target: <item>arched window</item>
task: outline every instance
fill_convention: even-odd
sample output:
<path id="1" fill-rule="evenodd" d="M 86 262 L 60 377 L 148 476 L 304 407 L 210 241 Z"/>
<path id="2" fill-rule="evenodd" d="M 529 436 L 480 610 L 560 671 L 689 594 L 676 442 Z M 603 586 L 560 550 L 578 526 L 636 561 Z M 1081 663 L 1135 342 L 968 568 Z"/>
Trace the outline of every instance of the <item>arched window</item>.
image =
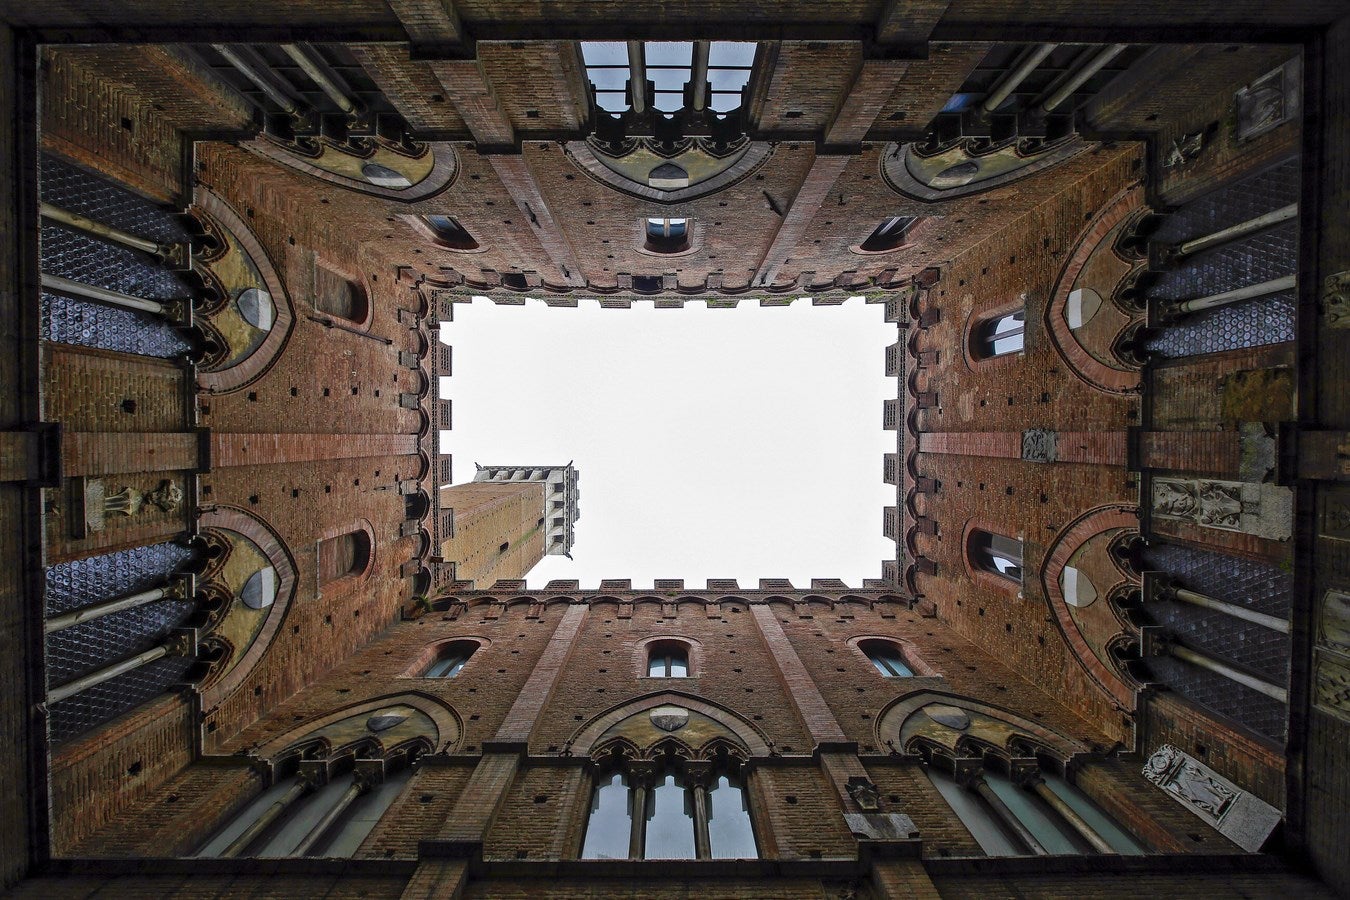
<path id="1" fill-rule="evenodd" d="M 427 678 L 451 678 L 458 675 L 478 647 L 478 643 L 471 641 L 455 641 L 441 647 L 435 659 L 421 675 Z"/>
<path id="2" fill-rule="evenodd" d="M 981 320 L 972 327 L 971 338 L 971 354 L 977 359 L 987 359 L 1021 352 L 1024 348 L 1025 324 L 1025 312 L 1023 308 L 1002 315 Z"/>
<path id="3" fill-rule="evenodd" d="M 972 567 L 985 571 L 1020 585 L 1023 577 L 1022 559 L 1023 546 L 1021 541 L 974 528 L 970 534 L 968 546 L 968 557 Z"/>
<path id="4" fill-rule="evenodd" d="M 303 769 L 294 778 L 280 781 L 257 797 L 224 825 L 196 854 L 203 857 L 282 857 L 295 856 L 350 857 L 356 852 L 411 778 L 411 770 L 398 760 L 350 759 L 335 764 L 339 773 L 326 778 L 324 763 Z"/>
<path id="5" fill-rule="evenodd" d="M 908 233 L 918 219 L 913 216 L 894 216 L 884 220 L 858 248 L 866 252 L 883 252 L 899 248 L 906 243 Z"/>
<path id="6" fill-rule="evenodd" d="M 318 584 L 322 586 L 344 576 L 362 573 L 368 567 L 372 547 L 369 533 L 359 529 L 342 535 L 321 540 L 318 545 L 317 554 Z"/>
<path id="7" fill-rule="evenodd" d="M 467 230 L 454 217 L 439 214 L 421 216 L 423 222 L 433 235 L 436 243 L 448 249 L 463 250 L 478 250 L 479 244 Z"/>
<path id="8" fill-rule="evenodd" d="M 675 253 L 685 251 L 689 246 L 689 231 L 690 223 L 687 218 L 647 218 L 645 226 L 646 234 L 645 250 L 657 253 Z"/>
<path id="9" fill-rule="evenodd" d="M 966 771 L 955 777 L 935 765 L 928 768 L 929 779 L 988 856 L 1057 855 L 1100 853 L 1139 855 L 1145 851 L 1136 840 L 1068 780 L 1049 770 L 1023 772 L 1015 779 L 992 769 Z"/>
<path id="10" fill-rule="evenodd" d="M 359 324 L 365 323 L 369 317 L 369 300 L 364 288 L 348 278 L 321 265 L 315 265 L 314 306 L 318 311 Z"/>
<path id="11" fill-rule="evenodd" d="M 866 640 L 859 642 L 858 646 L 867 656 L 881 675 L 885 677 L 913 677 L 914 673 L 907 662 L 899 645 L 889 641 L 879 640 Z"/>
<path id="12" fill-rule="evenodd" d="M 689 676 L 689 662 L 688 645 L 674 641 L 659 641 L 648 645 L 648 662 L 647 671 L 649 677 L 684 678 Z"/>
<path id="13" fill-rule="evenodd" d="M 736 760 L 730 758 L 720 761 L 685 761 L 671 754 L 652 762 L 629 763 L 631 771 L 620 768 L 603 772 L 596 781 L 581 854 L 583 859 L 743 859 L 758 858 L 746 787 Z"/>

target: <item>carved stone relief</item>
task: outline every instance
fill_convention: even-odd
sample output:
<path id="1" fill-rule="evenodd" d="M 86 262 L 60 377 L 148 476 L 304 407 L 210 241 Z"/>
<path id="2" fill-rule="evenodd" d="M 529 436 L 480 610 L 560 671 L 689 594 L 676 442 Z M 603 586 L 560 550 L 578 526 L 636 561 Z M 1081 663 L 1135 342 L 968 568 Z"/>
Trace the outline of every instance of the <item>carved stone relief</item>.
<path id="1" fill-rule="evenodd" d="M 1030 429 L 1023 432 L 1022 458 L 1029 461 L 1049 463 L 1057 460 L 1057 432 L 1049 429 Z"/>
<path id="2" fill-rule="evenodd" d="M 1163 744 L 1145 763 L 1143 773 L 1146 778 L 1248 852 L 1257 852 L 1281 818 L 1281 811 L 1246 792 L 1207 766 L 1171 745 Z"/>
<path id="3" fill-rule="evenodd" d="M 1237 118 L 1236 135 L 1239 142 L 1247 141 L 1294 119 L 1299 111 L 1300 103 L 1299 65 L 1296 59 L 1286 63 L 1239 90 L 1235 95 Z"/>
<path id="4" fill-rule="evenodd" d="M 1173 144 L 1164 158 L 1162 164 L 1163 168 L 1173 168 L 1186 165 L 1198 158 L 1203 149 L 1206 142 L 1206 132 L 1202 130 L 1193 133 L 1185 134 L 1173 140 Z"/>
<path id="5" fill-rule="evenodd" d="M 1321 310 L 1325 326 L 1331 328 L 1350 328 L 1350 269 L 1325 277 L 1322 285 Z"/>
<path id="6" fill-rule="evenodd" d="M 181 507 L 184 497 L 182 488 L 174 481 L 165 479 L 152 489 L 142 490 L 124 485 L 113 492 L 102 479 L 81 479 L 82 484 L 77 485 L 76 502 L 82 509 L 75 522 L 76 537 L 82 537 L 88 532 L 104 531 L 110 517 L 118 515 L 129 517 L 137 516 L 147 504 L 167 513 L 175 512 Z"/>
<path id="7" fill-rule="evenodd" d="M 1188 521 L 1204 527 L 1240 532 L 1275 540 L 1289 540 L 1292 528 L 1292 494 L 1288 488 L 1270 484 L 1233 482 L 1202 479 L 1154 478 L 1150 489 L 1151 511 L 1155 518 Z"/>
<path id="8" fill-rule="evenodd" d="M 1346 721 L 1350 721 L 1350 658 L 1319 650 L 1316 656 L 1314 679 L 1314 707 Z"/>
<path id="9" fill-rule="evenodd" d="M 1318 642 L 1321 646 L 1340 652 L 1350 653 L 1350 593 L 1337 590 L 1329 590 L 1322 596 L 1318 618 Z"/>

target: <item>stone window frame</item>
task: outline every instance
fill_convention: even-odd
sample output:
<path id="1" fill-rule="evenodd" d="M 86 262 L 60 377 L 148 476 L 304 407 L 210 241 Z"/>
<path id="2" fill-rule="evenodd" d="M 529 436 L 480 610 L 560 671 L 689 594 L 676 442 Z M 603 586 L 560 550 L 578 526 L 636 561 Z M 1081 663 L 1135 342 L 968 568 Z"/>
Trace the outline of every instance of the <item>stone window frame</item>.
<path id="1" fill-rule="evenodd" d="M 900 651 L 900 655 L 912 672 L 912 678 L 932 677 L 941 678 L 943 674 L 927 662 L 919 648 L 911 640 L 893 635 L 869 633 L 856 635 L 847 639 L 846 643 L 860 658 L 863 663 L 879 677 L 887 677 L 878 672 L 873 662 L 861 645 L 867 642 L 885 642 L 893 645 Z"/>
<path id="2" fill-rule="evenodd" d="M 686 257 L 699 252 L 702 248 L 706 229 L 703 223 L 691 216 L 673 215 L 668 211 L 660 211 L 658 215 L 644 215 L 638 220 L 632 249 L 645 256 L 660 259 L 674 259 Z M 684 219 L 686 226 L 684 245 L 680 249 L 667 251 L 655 249 L 651 246 L 648 230 L 648 219 Z"/>
<path id="3" fill-rule="evenodd" d="M 702 673 L 702 650 L 700 642 L 687 636 L 667 633 L 650 636 L 636 643 L 633 661 L 636 677 L 643 680 L 664 682 L 687 682 L 698 678 Z M 676 676 L 654 676 L 649 674 L 650 650 L 651 645 L 660 643 L 680 644 L 684 646 L 686 651 L 687 675 L 682 677 Z"/>

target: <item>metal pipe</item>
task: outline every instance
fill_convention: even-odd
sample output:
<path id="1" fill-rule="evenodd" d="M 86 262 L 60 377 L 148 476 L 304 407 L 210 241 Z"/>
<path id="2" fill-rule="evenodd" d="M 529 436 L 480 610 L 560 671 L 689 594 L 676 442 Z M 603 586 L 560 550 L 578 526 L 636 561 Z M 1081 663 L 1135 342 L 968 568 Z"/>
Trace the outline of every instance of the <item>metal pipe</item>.
<path id="1" fill-rule="evenodd" d="M 1116 853 L 1117 851 L 1070 806 L 1042 780 L 1038 777 L 1028 786 L 1045 802 L 1091 846 L 1099 853 Z"/>
<path id="2" fill-rule="evenodd" d="M 977 776 L 971 783 L 971 787 L 979 794 L 998 816 L 1018 837 L 1035 855 L 1048 855 L 1048 851 L 1018 818 L 982 777 Z"/>
<path id="3" fill-rule="evenodd" d="M 1288 703 L 1288 694 L 1286 689 L 1249 675 L 1221 661 L 1179 645 L 1172 645 L 1168 650 L 1176 658 L 1220 675 L 1283 703 Z"/>
<path id="4" fill-rule="evenodd" d="M 40 206 L 40 215 L 45 218 L 143 252 L 161 257 L 169 255 L 159 243 L 137 236 L 86 217 L 43 202 Z"/>
<path id="5" fill-rule="evenodd" d="M 304 47 L 296 44 L 284 44 L 280 47 L 322 91 L 347 115 L 354 115 L 358 112 L 355 102 L 347 96 L 340 86 L 309 56 Z"/>
<path id="6" fill-rule="evenodd" d="M 170 312 L 164 303 L 134 296 L 120 292 L 79 282 L 60 276 L 43 273 L 40 277 L 41 287 L 63 294 L 93 300 L 121 307 L 168 317 Z"/>
<path id="7" fill-rule="evenodd" d="M 644 112 L 646 108 L 646 83 L 645 64 L 643 54 L 643 42 L 639 40 L 628 40 L 627 46 L 630 74 L 630 92 L 632 96 L 631 104 L 634 112 L 639 114 Z"/>
<path id="8" fill-rule="evenodd" d="M 1296 285 L 1296 276 L 1292 274 L 1281 278 L 1209 296 L 1182 301 L 1176 304 L 1176 311 L 1180 314 L 1191 313 L 1251 299 L 1258 298 L 1294 289 Z"/>
<path id="9" fill-rule="evenodd" d="M 256 838 L 283 814 L 288 807 L 308 791 L 310 785 L 302 779 L 297 778 L 291 788 L 280 798 L 270 806 L 223 850 L 218 854 L 222 858 L 232 858 L 242 854 Z"/>
<path id="10" fill-rule="evenodd" d="M 58 702 L 125 673 L 167 656 L 169 652 L 165 645 L 161 645 L 86 675 L 73 681 L 49 690 L 47 699 L 49 704 Z"/>
<path id="11" fill-rule="evenodd" d="M 636 779 L 631 789 L 632 795 L 631 817 L 632 821 L 630 832 L 629 859 L 639 860 L 643 858 L 645 832 L 647 787 L 643 780 Z"/>
<path id="12" fill-rule="evenodd" d="M 299 105 L 276 86 L 271 80 L 269 76 L 233 48 L 225 44 L 211 44 L 212 48 L 259 89 L 275 104 L 289 115 L 295 116 L 301 113 Z"/>
<path id="13" fill-rule="evenodd" d="M 695 840 L 696 858 L 701 859 L 708 859 L 712 858 L 709 823 L 709 798 L 706 784 L 698 783 L 693 786 Z"/>
<path id="14" fill-rule="evenodd" d="M 699 112 L 703 111 L 706 105 L 708 84 L 707 79 L 711 41 L 695 41 L 693 49 L 692 81 L 693 87 L 692 106 L 693 110 Z"/>
<path id="15" fill-rule="evenodd" d="M 1127 48 L 1128 44 L 1114 44 L 1104 47 L 1067 80 L 1045 99 L 1038 107 L 1040 112 L 1045 113 L 1051 112 L 1066 100 L 1080 87 L 1113 59 Z"/>
<path id="16" fill-rule="evenodd" d="M 169 589 L 161 587 L 109 601 L 80 608 L 45 620 L 44 625 L 44 633 L 49 634 L 114 613 L 134 608 L 159 600 L 168 594 Z"/>
<path id="17" fill-rule="evenodd" d="M 337 802 L 309 831 L 297 846 L 291 855 L 296 856 L 303 856 L 308 854 L 324 835 L 334 824 L 357 797 L 365 791 L 365 787 L 354 777 L 351 785 L 346 789 Z"/>
<path id="18" fill-rule="evenodd" d="M 1045 43 L 1029 49 L 1014 69 L 1010 71 L 985 99 L 981 105 L 982 112 L 986 114 L 991 113 L 1003 103 L 1031 72 L 1035 70 L 1059 45 L 1052 43 Z"/>
<path id="19" fill-rule="evenodd" d="M 1188 256 L 1206 249 L 1236 240 L 1258 232 L 1282 222 L 1296 218 L 1298 211 L 1298 203 L 1293 203 L 1263 215 L 1198 238 L 1180 244 L 1176 250 L 1176 257 Z"/>
<path id="20" fill-rule="evenodd" d="M 1290 632 L 1290 622 L 1279 617 L 1251 610 L 1242 606 L 1213 598 L 1182 588 L 1176 588 L 1170 594 L 1175 600 L 1200 607 L 1217 611 L 1238 619 L 1256 624 L 1286 634 Z"/>

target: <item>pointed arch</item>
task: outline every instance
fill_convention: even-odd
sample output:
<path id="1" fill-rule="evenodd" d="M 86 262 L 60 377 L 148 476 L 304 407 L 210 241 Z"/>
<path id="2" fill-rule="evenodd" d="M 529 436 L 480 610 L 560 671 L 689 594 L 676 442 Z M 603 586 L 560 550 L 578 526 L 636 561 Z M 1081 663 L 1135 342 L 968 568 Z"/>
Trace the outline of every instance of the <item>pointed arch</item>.
<path id="1" fill-rule="evenodd" d="M 385 695 L 338 709 L 303 721 L 258 747 L 255 752 L 263 759 L 273 758 L 306 741 L 311 735 L 349 719 L 355 719 L 363 715 L 370 715 L 383 708 L 400 705 L 410 707 L 426 715 L 434 729 L 434 733 L 424 735 L 433 747 L 439 750 L 449 750 L 457 746 L 463 733 L 461 718 L 455 710 L 439 698 L 417 691 Z"/>
<path id="2" fill-rule="evenodd" d="M 750 756 L 768 756 L 769 742 L 766 736 L 750 722 L 727 709 L 691 695 L 675 691 L 659 691 L 628 701 L 593 717 L 574 733 L 569 745 L 575 755 L 590 755 L 602 736 L 613 726 L 629 718 L 663 705 L 676 705 L 705 716 L 724 728 L 741 743 Z"/>
<path id="3" fill-rule="evenodd" d="M 1062 761 L 1097 749 L 1092 745 L 1005 709 L 958 695 L 935 691 L 922 691 L 895 699 L 876 718 L 876 733 L 878 744 L 884 746 L 888 744 L 900 752 L 906 752 L 906 744 L 925 736 L 933 746 L 941 746 L 953 752 L 960 741 L 980 735 L 966 735 L 963 729 L 953 727 L 930 717 L 925 717 L 944 728 L 946 732 L 918 735 L 916 726 L 926 707 L 953 707 L 971 717 L 983 717 L 1001 722 L 1008 726 L 1008 741 L 1018 738 L 1029 739 Z M 911 738 L 906 738 L 907 725 Z M 1003 752 L 1008 752 L 1008 746 L 1003 746 Z"/>

